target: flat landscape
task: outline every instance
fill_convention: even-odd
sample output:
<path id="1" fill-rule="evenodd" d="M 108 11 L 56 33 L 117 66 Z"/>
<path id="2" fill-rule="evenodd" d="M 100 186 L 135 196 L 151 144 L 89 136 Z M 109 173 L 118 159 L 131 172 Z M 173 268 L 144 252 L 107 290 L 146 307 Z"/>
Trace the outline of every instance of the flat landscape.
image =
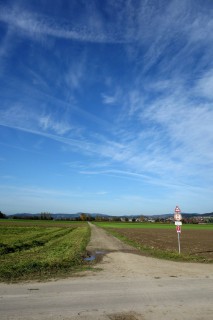
<path id="1" fill-rule="evenodd" d="M 132 223 L 114 223 L 102 222 L 100 223 L 96 223 L 97 225 L 105 228 L 114 235 L 126 242 L 141 250 L 142 253 L 146 255 L 150 255 L 169 259 L 187 261 L 197 261 L 207 263 L 213 262 L 213 224 L 189 225 L 182 225 L 182 231 L 180 235 L 181 255 L 178 254 L 178 244 L 176 228 L 174 224 Z"/>
<path id="2" fill-rule="evenodd" d="M 36 220 L 0 220 L 0 280 L 8 282 L 20 281 L 34 279 L 41 279 L 43 280 L 56 277 L 63 277 L 71 275 L 79 269 L 83 270 L 91 267 L 83 259 L 92 252 L 86 248 L 90 238 L 90 228 L 87 222 L 83 222 Z M 181 254 L 178 253 L 178 248 L 177 233 L 173 224 L 133 223 L 105 222 L 96 222 L 95 224 L 105 229 L 114 236 L 118 238 L 128 245 L 132 252 L 133 249 L 139 254 L 170 260 L 209 263 L 213 263 L 213 225 L 209 224 L 203 225 L 183 225 L 180 237 L 181 241 Z M 102 247 L 106 246 L 103 242 Z"/>
<path id="3" fill-rule="evenodd" d="M 90 223 L 91 237 L 86 250 L 97 256 L 101 254 L 103 258 L 96 263 L 91 262 L 93 269 L 79 273 L 74 276 L 50 281 L 30 281 L 14 284 L 0 283 L 0 298 L 1 320 L 157 320 L 192 320 L 208 320 L 212 319 L 213 308 L 212 303 L 213 271 L 212 264 L 204 263 L 177 262 L 154 258 L 142 255 L 140 250 L 124 243 L 107 232 L 103 229 Z"/>

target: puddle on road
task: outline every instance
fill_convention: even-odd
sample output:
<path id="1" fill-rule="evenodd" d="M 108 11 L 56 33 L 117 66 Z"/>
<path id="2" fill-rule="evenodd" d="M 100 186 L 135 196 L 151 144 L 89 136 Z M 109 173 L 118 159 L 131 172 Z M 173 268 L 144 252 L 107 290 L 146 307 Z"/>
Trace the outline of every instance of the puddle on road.
<path id="1" fill-rule="evenodd" d="M 96 257 L 93 255 L 85 258 L 84 257 L 84 261 L 94 261 Z"/>
<path id="2" fill-rule="evenodd" d="M 89 253 L 89 251 L 87 257 L 84 258 L 84 261 L 90 262 L 92 261 L 96 261 L 96 262 L 101 260 L 101 258 L 108 252 L 104 251 L 96 250 L 98 251 L 93 252 L 95 253 Z"/>

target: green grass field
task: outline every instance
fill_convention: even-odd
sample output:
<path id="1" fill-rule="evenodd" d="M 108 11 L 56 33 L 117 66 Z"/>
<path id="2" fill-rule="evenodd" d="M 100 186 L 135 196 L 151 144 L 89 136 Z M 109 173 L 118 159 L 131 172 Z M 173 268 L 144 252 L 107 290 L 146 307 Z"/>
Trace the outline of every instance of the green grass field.
<path id="1" fill-rule="evenodd" d="M 162 223 L 142 223 L 134 222 L 136 223 L 130 222 L 94 222 L 95 225 L 105 228 L 123 228 L 134 229 L 142 228 L 151 229 L 155 228 L 159 229 L 174 229 L 175 227 L 175 225 L 174 224 Z M 213 230 L 213 224 L 183 224 L 182 227 L 183 228 L 186 230 Z"/>
<path id="2" fill-rule="evenodd" d="M 0 220 L 0 281 L 13 281 L 21 279 L 44 278 L 53 277 L 62 273 L 66 273 L 82 265 L 83 258 L 90 235 L 90 230 L 87 223 L 47 221 L 29 221 L 20 220 L 6 221 Z"/>

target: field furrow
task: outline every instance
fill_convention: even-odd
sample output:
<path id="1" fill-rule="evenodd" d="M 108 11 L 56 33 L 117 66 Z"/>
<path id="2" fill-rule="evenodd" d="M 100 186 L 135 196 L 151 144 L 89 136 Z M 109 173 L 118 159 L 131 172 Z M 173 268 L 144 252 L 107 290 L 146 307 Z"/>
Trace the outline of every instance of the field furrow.
<path id="1" fill-rule="evenodd" d="M 70 224 L 70 226 L 65 228 L 52 227 L 48 228 L 21 227 L 21 229 L 18 227 L 10 229 L 10 227 L 1 227 L 2 231 L 0 239 L 0 248 L 1 252 L 0 261 L 0 280 L 14 280 L 20 278 L 28 278 L 29 276 L 44 275 L 53 275 L 69 269 L 82 263 L 82 257 L 85 251 L 86 246 L 89 240 L 90 231 L 88 226 L 85 222 L 79 225 Z"/>

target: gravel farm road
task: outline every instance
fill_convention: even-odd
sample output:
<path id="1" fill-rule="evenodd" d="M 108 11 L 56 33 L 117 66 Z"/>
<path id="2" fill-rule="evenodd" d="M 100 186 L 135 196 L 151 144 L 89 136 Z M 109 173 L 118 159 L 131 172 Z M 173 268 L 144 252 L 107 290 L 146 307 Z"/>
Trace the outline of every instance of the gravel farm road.
<path id="1" fill-rule="evenodd" d="M 213 264 L 184 263 L 165 261 L 139 255 L 133 248 L 124 244 L 101 229 L 90 224 L 92 231 L 91 240 L 88 246 L 89 252 L 105 252 L 103 258 L 95 267 L 97 271 L 89 271 L 71 278 L 43 283 L 39 282 L 31 282 L 20 284 L 0 284 L 0 320 L 80 320 L 84 319 L 93 320 L 181 320 L 211 320 L 213 315 Z"/>

